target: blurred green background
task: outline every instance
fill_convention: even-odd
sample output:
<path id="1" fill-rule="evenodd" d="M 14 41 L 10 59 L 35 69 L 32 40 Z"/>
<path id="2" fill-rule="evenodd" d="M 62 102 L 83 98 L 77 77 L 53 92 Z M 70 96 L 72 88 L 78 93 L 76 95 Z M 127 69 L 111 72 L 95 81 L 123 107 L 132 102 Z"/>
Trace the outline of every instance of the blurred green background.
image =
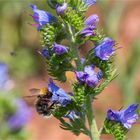
<path id="1" fill-rule="evenodd" d="M 106 35 L 111 37 L 117 41 L 118 45 L 117 53 L 116 58 L 116 66 L 118 70 L 119 75 L 114 82 L 112 82 L 98 98 L 94 104 L 96 108 L 97 119 L 100 127 L 106 114 L 106 110 L 109 108 L 115 109 L 117 110 L 122 107 L 126 107 L 131 104 L 140 102 L 140 88 L 139 84 L 140 80 L 140 16 L 140 0 L 97 0 L 97 4 L 90 7 L 87 12 L 87 16 L 88 16 L 94 13 L 98 14 L 100 18 L 100 22 L 99 27 Z M 29 95 L 28 89 L 35 87 L 40 88 L 46 85 L 46 80 L 48 76 L 46 72 L 45 63 L 38 53 L 40 47 L 39 34 L 35 27 L 30 25 L 33 21 L 30 15 L 32 13 L 30 7 L 30 3 L 37 4 L 40 9 L 48 10 L 51 11 L 47 5 L 45 0 L 1 0 L 0 3 L 0 61 L 6 62 L 10 69 L 10 73 L 11 77 L 15 80 L 17 89 L 20 91 L 21 95 Z M 41 117 L 34 111 L 33 117 L 29 124 L 28 123 L 27 129 L 32 132 L 30 140 L 47 140 L 45 139 L 53 140 L 57 138 L 57 140 L 71 139 L 76 140 L 84 140 L 89 139 L 85 136 L 81 135 L 77 137 L 70 133 L 60 129 L 58 125 L 58 121 L 53 118 L 46 120 Z M 134 125 L 131 132 L 129 134 L 130 139 L 136 140 L 140 140 L 139 131 L 140 125 Z M 27 100 L 27 103 L 32 107 L 34 103 L 34 100 Z M 112 137 L 107 137 L 103 136 L 102 140 L 112 140 Z M 72 81 L 73 78 L 71 74 L 68 74 L 68 79 Z M 68 89 L 67 84 L 64 88 Z"/>

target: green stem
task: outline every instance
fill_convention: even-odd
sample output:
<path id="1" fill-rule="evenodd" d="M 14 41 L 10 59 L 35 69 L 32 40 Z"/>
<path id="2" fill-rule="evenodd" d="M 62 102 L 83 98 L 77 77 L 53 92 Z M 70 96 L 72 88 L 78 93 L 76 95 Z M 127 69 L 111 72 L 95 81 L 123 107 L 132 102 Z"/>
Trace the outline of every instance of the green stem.
<path id="1" fill-rule="evenodd" d="M 82 63 L 81 65 L 81 60 L 80 56 L 76 42 L 76 41 L 75 37 L 76 39 L 75 35 L 72 30 L 71 26 L 68 24 L 67 24 L 70 35 L 69 39 L 70 38 L 71 47 L 72 51 L 72 56 L 73 54 L 76 65 L 78 71 L 82 70 L 83 68 Z"/>
<path id="2" fill-rule="evenodd" d="M 100 140 L 100 137 L 96 122 L 93 110 L 92 105 L 92 100 L 90 96 L 88 94 L 86 101 L 86 108 L 88 121 L 90 129 L 91 135 L 91 140 Z"/>

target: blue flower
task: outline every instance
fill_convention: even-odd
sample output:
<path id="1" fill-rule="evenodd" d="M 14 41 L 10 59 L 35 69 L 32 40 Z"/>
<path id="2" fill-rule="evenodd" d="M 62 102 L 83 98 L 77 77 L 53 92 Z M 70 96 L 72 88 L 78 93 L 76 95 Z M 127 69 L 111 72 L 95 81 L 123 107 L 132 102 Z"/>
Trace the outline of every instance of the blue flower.
<path id="1" fill-rule="evenodd" d="M 133 104 L 131 105 L 126 109 L 118 111 L 112 111 L 110 108 L 107 113 L 107 118 L 108 120 L 120 122 L 125 128 L 130 129 L 133 123 L 134 124 L 138 118 L 138 114 L 136 113 L 136 109 L 137 109 L 139 105 L 137 104 Z"/>
<path id="2" fill-rule="evenodd" d="M 87 6 L 91 6 L 96 3 L 96 0 L 83 0 Z"/>
<path id="3" fill-rule="evenodd" d="M 62 89 L 55 85 L 52 79 L 49 80 L 48 88 L 49 90 L 52 94 L 52 102 L 56 103 L 60 103 L 61 105 L 65 107 L 70 101 L 71 103 L 71 100 L 70 95 L 69 95 Z"/>
<path id="4" fill-rule="evenodd" d="M 34 13 L 34 15 L 32 16 L 34 20 L 37 24 L 34 25 L 38 27 L 38 30 L 40 30 L 43 25 L 44 27 L 44 25 L 52 22 L 57 20 L 54 16 L 47 12 L 42 10 L 39 10 L 36 5 L 31 5 L 31 7 Z"/>
<path id="5" fill-rule="evenodd" d="M 67 115 L 63 117 L 69 118 L 69 119 L 74 121 L 75 119 L 79 119 L 81 115 L 80 112 L 70 111 L 68 115 Z"/>
<path id="6" fill-rule="evenodd" d="M 94 87 L 99 83 L 99 79 L 100 81 L 102 77 L 101 76 L 100 74 L 100 78 L 98 74 L 98 72 L 97 74 L 94 70 L 95 67 L 92 65 L 90 66 L 86 66 L 84 69 L 84 71 L 78 71 L 76 72 L 76 76 L 78 80 L 80 83 L 84 83 L 90 87 Z"/>
<path id="7" fill-rule="evenodd" d="M 98 79 L 101 80 L 103 77 L 103 72 L 100 70 L 97 74 Z"/>
<path id="8" fill-rule="evenodd" d="M 58 15 L 63 15 L 65 11 L 67 8 L 67 3 L 63 3 L 62 5 L 59 5 L 56 7 L 56 11 Z"/>
<path id="9" fill-rule="evenodd" d="M 90 26 L 92 27 L 87 27 L 80 32 L 80 34 L 86 37 L 95 35 L 94 29 L 97 27 L 93 26 Z"/>
<path id="10" fill-rule="evenodd" d="M 58 55 L 61 55 L 68 52 L 68 49 L 64 46 L 60 44 L 55 43 L 53 47 L 53 51 Z"/>
<path id="11" fill-rule="evenodd" d="M 94 14 L 90 16 L 85 20 L 85 24 L 88 28 L 88 26 L 96 26 L 99 21 L 99 19 L 98 15 Z"/>
<path id="12" fill-rule="evenodd" d="M 85 27 L 81 32 L 80 34 L 85 36 L 88 37 L 86 36 L 91 36 L 95 35 L 95 32 L 96 26 L 99 21 L 99 17 L 95 14 L 94 14 L 90 16 L 85 20 Z"/>
<path id="13" fill-rule="evenodd" d="M 41 52 L 41 55 L 46 58 L 49 59 L 50 58 L 49 51 L 47 48 L 43 48 Z"/>
<path id="14" fill-rule="evenodd" d="M 0 63 L 0 88 L 6 87 L 5 86 L 6 82 L 9 80 L 8 69 L 7 65 L 1 62 Z"/>
<path id="15" fill-rule="evenodd" d="M 16 111 L 8 120 L 8 124 L 10 128 L 11 129 L 12 129 L 16 130 L 21 128 L 24 127 L 29 120 L 31 116 L 31 110 L 22 99 L 16 99 L 15 101 Z"/>
<path id="16" fill-rule="evenodd" d="M 101 43 L 102 44 L 100 44 L 96 47 L 94 49 L 95 55 L 101 59 L 102 60 L 108 60 L 110 57 L 111 56 L 115 53 L 115 49 L 112 47 L 115 45 L 115 41 L 110 38 L 107 37 L 105 38 L 104 39 Z"/>
<path id="17" fill-rule="evenodd" d="M 85 62 L 85 58 L 81 58 L 81 63 L 84 64 Z"/>

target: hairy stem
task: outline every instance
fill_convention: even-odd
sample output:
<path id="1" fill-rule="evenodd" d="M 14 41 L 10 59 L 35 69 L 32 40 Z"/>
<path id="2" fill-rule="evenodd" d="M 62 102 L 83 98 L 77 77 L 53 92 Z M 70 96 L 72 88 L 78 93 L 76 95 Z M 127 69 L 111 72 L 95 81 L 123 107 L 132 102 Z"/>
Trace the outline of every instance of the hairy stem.
<path id="1" fill-rule="evenodd" d="M 70 36 L 70 41 L 72 52 L 72 56 L 73 54 L 76 65 L 77 68 L 75 68 L 79 71 L 83 69 L 83 67 L 81 63 L 81 60 L 77 45 L 76 40 L 75 34 L 73 32 L 72 28 L 68 23 L 68 28 Z"/>
<path id="2" fill-rule="evenodd" d="M 88 121 L 90 129 L 91 135 L 91 140 L 100 140 L 100 137 L 96 122 L 93 110 L 92 104 L 92 100 L 90 96 L 88 94 L 86 101 L 86 109 Z"/>

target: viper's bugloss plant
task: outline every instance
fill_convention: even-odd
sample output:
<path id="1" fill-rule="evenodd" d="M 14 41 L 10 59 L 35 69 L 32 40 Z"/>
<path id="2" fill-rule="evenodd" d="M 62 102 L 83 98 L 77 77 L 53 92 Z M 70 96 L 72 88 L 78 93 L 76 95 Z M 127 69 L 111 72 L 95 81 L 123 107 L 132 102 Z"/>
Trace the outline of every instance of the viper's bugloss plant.
<path id="1" fill-rule="evenodd" d="M 114 57 L 116 53 L 116 43 L 113 39 L 102 34 L 97 29 L 97 25 L 99 21 L 98 15 L 94 14 L 86 18 L 85 14 L 89 7 L 95 4 L 97 0 L 47 0 L 48 5 L 56 12 L 56 17 L 50 13 L 46 11 L 38 9 L 36 5 L 31 5 L 33 13 L 32 17 L 35 22 L 34 26 L 36 26 L 41 35 L 42 48 L 40 49 L 40 53 L 46 61 L 47 69 L 51 77 L 48 84 L 49 100 L 47 99 L 47 95 L 43 95 L 41 99 L 43 100 L 42 104 L 38 104 L 41 110 L 41 105 L 46 105 L 47 107 L 42 110 L 40 114 L 47 115 L 42 113 L 50 109 L 53 116 L 60 120 L 61 123 L 60 126 L 62 129 L 72 131 L 76 135 L 83 133 L 88 136 L 89 136 L 91 140 L 99 140 L 102 133 L 103 134 L 109 134 L 113 135 L 116 140 L 122 140 L 126 139 L 126 135 L 130 128 L 133 123 L 135 123 L 138 118 L 138 114 L 135 112 L 139 105 L 135 104 L 131 105 L 128 109 L 117 111 L 108 110 L 106 119 L 105 119 L 103 127 L 99 130 L 96 123 L 95 116 L 92 105 L 97 95 L 101 93 L 108 84 L 118 75 L 114 66 Z M 57 80 L 61 82 L 66 82 L 67 79 L 66 74 L 67 71 L 72 71 L 75 75 L 75 80 L 72 86 L 73 91 L 66 92 L 66 91 L 56 85 L 52 80 Z M 84 44 L 89 41 L 93 44 L 91 48 L 84 58 L 82 58 L 78 50 L 80 46 Z M 48 101 L 52 103 L 48 108 Z M 86 120 L 89 122 L 87 127 Z"/>

